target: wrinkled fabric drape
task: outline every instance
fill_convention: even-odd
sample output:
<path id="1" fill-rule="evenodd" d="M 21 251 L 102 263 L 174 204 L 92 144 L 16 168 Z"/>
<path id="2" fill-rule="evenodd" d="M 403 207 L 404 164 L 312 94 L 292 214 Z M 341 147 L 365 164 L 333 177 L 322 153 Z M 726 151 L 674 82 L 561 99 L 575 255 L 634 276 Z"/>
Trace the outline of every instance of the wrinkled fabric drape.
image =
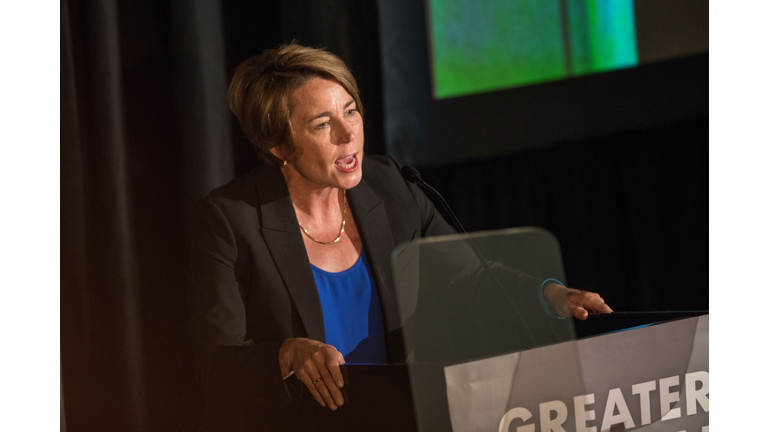
<path id="1" fill-rule="evenodd" d="M 62 184 L 61 220 L 62 224 L 62 343 L 69 347 L 62 354 L 65 407 L 71 405 L 70 430 L 77 430 L 78 423 L 87 429 L 97 424 L 113 425 L 138 430 L 146 429 L 143 347 L 141 341 L 141 325 L 137 318 L 139 303 L 136 275 L 135 246 L 131 228 L 132 217 L 126 160 L 127 156 L 119 51 L 117 47 L 120 42 L 117 32 L 117 3 L 100 2 L 74 25 L 70 19 L 72 11 L 65 2 L 62 9 L 62 113 Z M 74 45 L 78 37 L 83 39 L 82 51 L 93 59 L 78 72 Z M 126 409 L 118 409 L 115 405 L 99 403 L 111 398 L 119 400 Z M 74 34 L 74 26 L 82 26 L 81 34 Z M 91 412 L 78 419 L 77 412 Z M 98 185 L 85 179 L 98 178 Z M 87 79 L 88 89 L 82 89 L 82 83 Z"/>
<path id="2" fill-rule="evenodd" d="M 244 59 L 276 45 L 296 39 L 308 45 L 327 48 L 344 58 L 361 80 L 366 110 L 367 151 L 381 154 L 379 75 L 375 5 L 348 1 L 335 1 L 321 19 L 309 18 L 319 9 L 310 2 L 245 3 L 236 1 L 64 0 L 61 4 L 61 358 L 62 417 L 70 431 L 195 430 L 203 398 L 193 376 L 186 294 L 186 268 L 189 214 L 192 204 L 212 189 L 253 168 L 257 159 L 226 105 L 226 91 L 233 68 Z"/>
<path id="3" fill-rule="evenodd" d="M 184 274 L 187 213 L 195 199 L 234 176 L 229 119 L 225 104 L 226 74 L 219 2 L 162 2 L 62 1 L 61 28 L 61 233 L 61 295 L 62 387 L 64 412 L 68 430 L 194 430 L 194 407 L 199 404 L 199 395 L 192 379 Z"/>

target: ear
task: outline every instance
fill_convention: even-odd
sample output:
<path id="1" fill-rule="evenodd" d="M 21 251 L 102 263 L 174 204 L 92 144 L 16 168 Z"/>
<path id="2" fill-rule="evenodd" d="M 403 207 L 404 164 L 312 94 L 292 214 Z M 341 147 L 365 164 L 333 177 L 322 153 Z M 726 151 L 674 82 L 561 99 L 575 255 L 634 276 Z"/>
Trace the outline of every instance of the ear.
<path id="1" fill-rule="evenodd" d="M 279 146 L 275 146 L 277 147 L 270 148 L 268 151 L 274 156 L 282 161 L 285 160 L 282 156 L 282 155 L 279 149 Z"/>

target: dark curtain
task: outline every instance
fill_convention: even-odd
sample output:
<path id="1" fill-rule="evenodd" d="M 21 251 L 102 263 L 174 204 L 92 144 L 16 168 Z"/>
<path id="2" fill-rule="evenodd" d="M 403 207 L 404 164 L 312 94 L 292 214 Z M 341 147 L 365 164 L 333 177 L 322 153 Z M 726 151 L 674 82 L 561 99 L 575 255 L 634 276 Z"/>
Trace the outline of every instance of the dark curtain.
<path id="1" fill-rule="evenodd" d="M 470 232 L 519 226 L 539 226 L 550 230 L 559 240 L 566 275 L 570 286 L 600 293 L 615 311 L 657 311 L 708 310 L 709 257 L 708 117 L 698 117 L 680 122 L 633 130 L 589 140 L 561 143 L 550 147 L 487 160 L 468 162 L 442 167 L 421 169 L 422 177 L 443 194 L 466 229 Z"/>
<path id="2" fill-rule="evenodd" d="M 62 191 L 61 214 L 61 325 L 63 402 L 68 431 L 127 430 L 194 430 L 201 397 L 193 378 L 185 289 L 186 224 L 192 203 L 214 187 L 234 177 L 230 118 L 225 103 L 227 76 L 221 6 L 218 2 L 96 1 L 63 1 L 61 23 L 61 177 Z"/>
<path id="3" fill-rule="evenodd" d="M 189 211 L 196 199 L 256 165 L 255 155 L 226 107 L 225 93 L 231 72 L 240 61 L 267 48 L 295 39 L 302 44 L 326 47 L 346 60 L 359 80 L 366 111 L 366 149 L 372 153 L 384 153 L 383 116 L 376 2 L 343 1 L 317 2 L 292 0 L 273 2 L 146 0 L 64 0 L 61 4 L 61 370 L 62 415 L 68 431 L 194 431 L 203 400 L 193 374 L 185 283 Z M 706 303 L 707 229 L 707 120 L 695 120 L 497 158 L 423 170 L 424 177 L 446 196 L 469 231 L 534 224 L 552 230 L 561 241 L 568 279 L 574 286 L 603 292 L 615 309 L 698 307 Z"/>
<path id="4" fill-rule="evenodd" d="M 69 431 L 195 430 L 203 398 L 194 380 L 185 288 L 189 209 L 212 189 L 253 168 L 257 162 L 252 150 L 226 106 L 226 90 L 233 68 L 245 58 L 294 39 L 306 45 L 325 47 L 341 56 L 360 78 L 366 113 L 367 151 L 382 153 L 381 110 L 375 2 L 334 1 L 321 8 L 309 1 L 271 2 L 147 0 L 64 0 L 61 4 L 61 368 L 62 417 Z"/>

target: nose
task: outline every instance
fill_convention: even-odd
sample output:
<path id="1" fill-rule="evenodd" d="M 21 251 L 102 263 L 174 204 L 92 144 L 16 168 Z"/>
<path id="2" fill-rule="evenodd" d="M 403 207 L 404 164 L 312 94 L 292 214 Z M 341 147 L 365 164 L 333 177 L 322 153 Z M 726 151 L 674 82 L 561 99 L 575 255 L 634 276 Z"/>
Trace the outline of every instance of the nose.
<path id="1" fill-rule="evenodd" d="M 355 139 L 355 133 L 354 126 L 345 122 L 339 122 L 339 126 L 335 129 L 336 135 L 336 144 L 345 144 L 350 142 Z"/>

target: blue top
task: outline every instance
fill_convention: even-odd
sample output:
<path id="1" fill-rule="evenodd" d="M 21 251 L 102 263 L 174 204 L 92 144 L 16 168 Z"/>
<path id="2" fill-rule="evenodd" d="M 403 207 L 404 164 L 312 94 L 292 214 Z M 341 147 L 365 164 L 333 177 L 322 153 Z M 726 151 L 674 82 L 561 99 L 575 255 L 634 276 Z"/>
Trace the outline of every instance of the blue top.
<path id="1" fill-rule="evenodd" d="M 311 265 L 321 302 L 325 329 L 326 343 L 334 346 L 344 356 L 346 363 L 374 363 L 383 364 L 387 363 L 387 357 L 384 334 L 384 329 L 379 297 L 374 279 L 370 271 L 370 266 L 363 250 L 358 260 L 351 268 L 337 273 L 328 272 Z"/>

